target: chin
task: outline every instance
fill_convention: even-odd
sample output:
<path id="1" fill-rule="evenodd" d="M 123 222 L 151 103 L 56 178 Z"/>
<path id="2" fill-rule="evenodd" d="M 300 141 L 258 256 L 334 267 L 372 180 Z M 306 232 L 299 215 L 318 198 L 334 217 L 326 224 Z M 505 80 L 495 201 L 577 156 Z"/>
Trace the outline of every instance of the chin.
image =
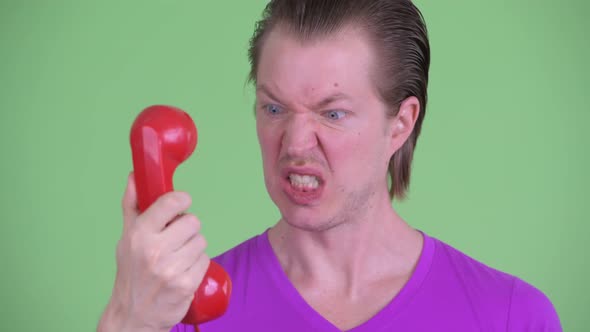
<path id="1" fill-rule="evenodd" d="M 301 231 L 312 232 L 316 233 L 326 231 L 334 227 L 335 226 L 330 223 L 324 223 L 302 222 L 298 221 L 300 220 L 293 221 L 287 218 L 283 217 L 283 220 L 291 227 Z"/>
<path id="2" fill-rule="evenodd" d="M 291 227 L 300 230 L 310 232 L 321 232 L 326 231 L 339 225 L 336 217 L 329 217 L 318 214 L 313 208 L 292 208 L 281 209 L 282 220 Z"/>
<path id="3" fill-rule="evenodd" d="M 287 194 L 283 192 L 280 188 L 271 188 L 275 190 L 268 191 L 272 200 L 279 210 L 282 220 L 289 226 L 299 230 L 310 232 L 322 232 L 330 229 L 340 224 L 340 219 L 337 213 L 333 213 L 333 209 L 329 208 L 325 201 L 321 205 L 319 201 L 312 202 L 311 204 L 299 204 L 290 199 Z"/>

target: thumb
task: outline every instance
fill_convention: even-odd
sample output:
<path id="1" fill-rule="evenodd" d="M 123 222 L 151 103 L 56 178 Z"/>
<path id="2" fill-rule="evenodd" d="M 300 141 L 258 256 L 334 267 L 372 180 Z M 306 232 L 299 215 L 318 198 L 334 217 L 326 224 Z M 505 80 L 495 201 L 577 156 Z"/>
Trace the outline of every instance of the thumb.
<path id="1" fill-rule="evenodd" d="M 130 225 L 136 218 L 139 214 L 139 211 L 137 207 L 137 197 L 135 181 L 134 173 L 131 171 L 128 177 L 126 189 L 122 201 L 122 205 L 124 221 L 124 226 Z"/>

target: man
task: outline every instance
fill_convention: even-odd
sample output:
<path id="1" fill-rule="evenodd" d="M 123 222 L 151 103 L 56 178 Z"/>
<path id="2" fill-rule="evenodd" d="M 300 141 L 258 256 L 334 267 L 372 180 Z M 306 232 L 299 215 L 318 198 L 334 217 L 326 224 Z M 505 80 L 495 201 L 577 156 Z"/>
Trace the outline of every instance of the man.
<path id="1" fill-rule="evenodd" d="M 200 325 L 200 331 L 481 331 L 558 331 L 562 329 L 551 302 L 537 289 L 517 278 L 483 265 L 440 241 L 410 227 L 395 211 L 390 200 L 403 197 L 409 185 L 411 160 L 425 112 L 430 51 L 424 23 L 418 9 L 408 0 L 271 0 L 250 42 L 251 78 L 256 87 L 256 120 L 267 190 L 283 217 L 271 228 L 214 259 L 228 270 L 234 285 L 229 311 L 219 319 Z M 137 213 L 133 180 L 131 176 L 123 201 L 125 225 L 117 252 L 118 270 L 112 298 L 102 318 L 99 331 L 193 331 L 193 327 L 176 323 L 182 319 L 209 263 L 197 218 L 189 214 L 176 217 L 190 206 L 190 196 L 178 192 L 166 194 L 141 216 Z"/>

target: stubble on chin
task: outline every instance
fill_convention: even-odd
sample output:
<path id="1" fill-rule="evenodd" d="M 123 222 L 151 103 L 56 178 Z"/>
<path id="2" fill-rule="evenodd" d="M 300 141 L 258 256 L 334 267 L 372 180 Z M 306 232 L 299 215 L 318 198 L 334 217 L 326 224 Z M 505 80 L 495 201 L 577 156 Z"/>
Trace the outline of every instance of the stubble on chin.
<path id="1" fill-rule="evenodd" d="M 373 186 L 368 186 L 361 191 L 349 193 L 345 200 L 341 210 L 337 211 L 324 220 L 301 220 L 296 222 L 282 216 L 281 220 L 290 226 L 299 230 L 318 233 L 319 232 L 326 232 L 342 226 L 349 225 L 360 221 L 370 207 L 371 198 L 376 195 Z"/>

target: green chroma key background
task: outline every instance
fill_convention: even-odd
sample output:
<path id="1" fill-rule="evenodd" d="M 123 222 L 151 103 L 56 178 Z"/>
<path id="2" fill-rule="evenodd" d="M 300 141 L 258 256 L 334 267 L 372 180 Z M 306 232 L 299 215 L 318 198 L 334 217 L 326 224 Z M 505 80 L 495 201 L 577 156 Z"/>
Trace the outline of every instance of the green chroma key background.
<path id="1" fill-rule="evenodd" d="M 199 130 L 199 143 L 193 156 L 176 171 L 175 186 L 192 194 L 194 203 L 190 210 L 201 218 L 209 244 L 208 253 L 213 256 L 264 230 L 277 220 L 278 214 L 265 191 L 252 111 L 253 89 L 244 83 L 249 69 L 246 54 L 247 44 L 265 1 L 31 1 L 0 1 L 0 218 L 1 224 L 0 331 L 91 331 L 110 295 L 115 273 L 115 248 L 122 226 L 120 202 L 128 172 L 132 169 L 128 136 L 131 123 L 140 110 L 151 104 L 172 104 L 190 112 Z M 411 224 L 486 263 L 521 277 L 544 291 L 553 301 L 567 331 L 585 331 L 590 324 L 589 241 L 588 194 L 590 99 L 589 3 L 585 1 L 554 1 L 416 0 L 426 17 L 432 44 L 430 102 L 415 158 L 410 196 L 406 202 L 394 204 Z"/>

